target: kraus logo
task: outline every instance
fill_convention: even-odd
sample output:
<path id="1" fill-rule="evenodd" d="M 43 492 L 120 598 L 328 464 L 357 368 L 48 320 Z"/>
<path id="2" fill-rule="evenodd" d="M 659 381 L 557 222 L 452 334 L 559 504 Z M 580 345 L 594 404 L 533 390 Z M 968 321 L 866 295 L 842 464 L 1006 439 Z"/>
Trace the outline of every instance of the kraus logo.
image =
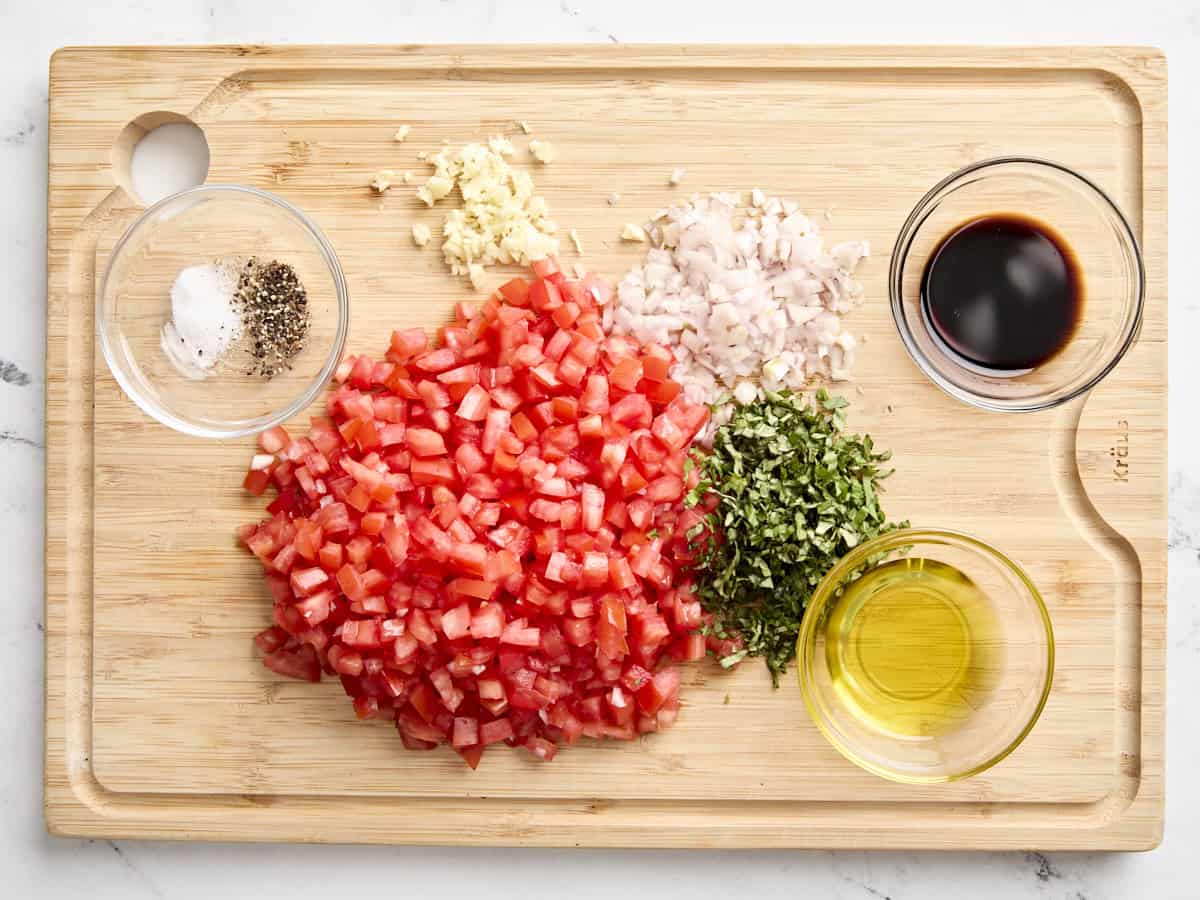
<path id="1" fill-rule="evenodd" d="M 1129 452 L 1130 448 L 1129 433 L 1129 424 L 1127 420 L 1118 420 L 1117 425 L 1117 434 L 1114 445 L 1110 448 L 1109 453 L 1113 460 L 1112 476 L 1115 481 L 1128 482 L 1129 470 Z"/>

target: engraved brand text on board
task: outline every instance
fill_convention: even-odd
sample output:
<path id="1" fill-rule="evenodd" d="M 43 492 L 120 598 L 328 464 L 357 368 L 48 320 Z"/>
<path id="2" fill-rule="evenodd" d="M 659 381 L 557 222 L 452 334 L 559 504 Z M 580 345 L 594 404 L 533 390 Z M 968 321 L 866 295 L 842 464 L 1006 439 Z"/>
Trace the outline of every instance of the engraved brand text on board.
<path id="1" fill-rule="evenodd" d="M 1127 420 L 1118 420 L 1117 425 L 1117 434 L 1114 445 L 1110 448 L 1109 453 L 1113 460 L 1112 476 L 1115 481 L 1128 482 L 1129 470 L 1129 424 Z"/>

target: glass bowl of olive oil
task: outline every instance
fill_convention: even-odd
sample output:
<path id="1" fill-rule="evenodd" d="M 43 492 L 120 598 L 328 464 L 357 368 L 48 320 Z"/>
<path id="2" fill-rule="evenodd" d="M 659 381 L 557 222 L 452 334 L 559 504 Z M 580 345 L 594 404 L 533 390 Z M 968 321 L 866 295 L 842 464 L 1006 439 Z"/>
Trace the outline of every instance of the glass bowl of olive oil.
<path id="1" fill-rule="evenodd" d="M 801 628 L 798 647 L 800 690 L 816 726 L 843 756 L 872 773 L 903 783 L 926 784 L 960 780 L 986 770 L 1013 752 L 1033 728 L 1049 695 L 1054 669 L 1054 638 L 1049 614 L 1039 592 L 1021 568 L 998 550 L 968 535 L 945 530 L 901 529 L 859 545 L 830 570 L 811 597 Z"/>

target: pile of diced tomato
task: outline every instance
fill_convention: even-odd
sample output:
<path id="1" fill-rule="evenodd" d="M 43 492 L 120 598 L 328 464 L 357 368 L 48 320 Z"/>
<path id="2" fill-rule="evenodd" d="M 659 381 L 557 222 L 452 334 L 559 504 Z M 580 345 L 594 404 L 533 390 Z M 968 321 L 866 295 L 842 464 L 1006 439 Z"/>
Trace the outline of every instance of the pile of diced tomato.
<path id="1" fill-rule="evenodd" d="M 338 675 L 360 718 L 393 718 L 405 746 L 423 750 L 448 742 L 474 768 L 487 746 L 505 741 L 544 759 L 581 737 L 627 739 L 671 725 L 679 711 L 680 672 L 669 663 L 703 658 L 711 641 L 701 633 L 706 618 L 688 580 L 689 540 L 701 527 L 703 509 L 687 509 L 682 500 L 696 479 L 686 462 L 689 445 L 707 421 L 708 410 L 688 401 L 669 377 L 670 351 L 603 333 L 597 306 L 611 289 L 597 278 L 569 279 L 549 260 L 534 264 L 534 279 L 513 279 L 477 308 L 462 302 L 434 348 L 421 328 L 395 332 L 384 360 L 350 356 L 338 368 L 325 417 L 312 419 L 308 436 L 292 439 L 281 427 L 265 432 L 244 486 L 255 495 L 276 487 L 267 520 L 243 528 L 240 537 L 265 568 L 277 623 L 255 638 L 270 670 L 317 682 L 322 672 Z"/>

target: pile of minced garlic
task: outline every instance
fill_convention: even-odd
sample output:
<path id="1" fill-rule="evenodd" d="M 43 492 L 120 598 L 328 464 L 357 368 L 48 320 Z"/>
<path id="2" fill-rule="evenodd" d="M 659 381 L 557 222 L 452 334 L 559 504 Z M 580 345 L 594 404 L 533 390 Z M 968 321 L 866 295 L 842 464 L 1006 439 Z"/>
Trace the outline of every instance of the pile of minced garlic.
<path id="1" fill-rule="evenodd" d="M 692 400 L 709 404 L 730 397 L 745 405 L 767 391 L 802 388 L 810 379 L 847 380 L 854 360 L 855 338 L 842 327 L 842 317 L 858 304 L 862 289 L 852 276 L 860 260 L 870 254 L 866 241 L 849 241 L 826 249 L 820 230 L 793 202 L 767 197 L 755 189 L 747 204 L 728 192 L 693 197 L 688 202 L 660 212 L 645 230 L 650 245 L 643 262 L 625 275 L 603 317 L 607 329 L 671 347 L 677 363 L 671 373 Z"/>
<path id="2" fill-rule="evenodd" d="M 533 181 L 529 174 L 512 167 L 507 158 L 515 152 L 512 144 L 505 137 L 492 137 L 487 144 L 470 143 L 455 151 L 444 149 L 430 158 L 434 173 L 417 192 L 417 197 L 431 207 L 457 190 L 461 197 L 462 205 L 449 210 L 444 218 L 442 248 L 445 261 L 454 275 L 467 275 L 476 289 L 480 288 L 485 267 L 496 263 L 526 265 L 532 261 L 556 254 L 559 249 L 555 224 L 549 217 L 545 199 L 535 194 Z"/>

